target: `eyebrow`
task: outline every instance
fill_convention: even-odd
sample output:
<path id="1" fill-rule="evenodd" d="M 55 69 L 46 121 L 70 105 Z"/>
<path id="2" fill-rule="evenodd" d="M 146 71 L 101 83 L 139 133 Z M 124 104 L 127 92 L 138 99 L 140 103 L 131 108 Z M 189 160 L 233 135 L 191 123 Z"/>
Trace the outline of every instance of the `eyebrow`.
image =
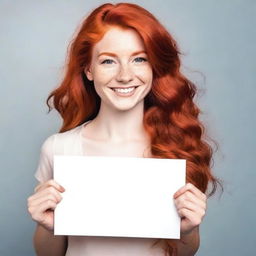
<path id="1" fill-rule="evenodd" d="M 113 57 L 117 57 L 118 56 L 114 53 L 110 52 L 103 52 L 99 54 L 98 53 L 98 57 L 103 56 L 101 55 L 105 55 Z M 131 57 L 132 56 L 138 55 L 142 53 L 146 54 L 146 51 L 137 51 L 133 53 L 132 53 Z"/>

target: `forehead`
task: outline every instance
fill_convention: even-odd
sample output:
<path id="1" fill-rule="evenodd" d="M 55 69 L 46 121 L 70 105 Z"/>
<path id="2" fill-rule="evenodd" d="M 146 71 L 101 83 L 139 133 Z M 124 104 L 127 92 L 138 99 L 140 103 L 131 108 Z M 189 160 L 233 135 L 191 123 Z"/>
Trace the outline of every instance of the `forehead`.
<path id="1" fill-rule="evenodd" d="M 132 52 L 139 51 L 145 51 L 145 48 L 142 40 L 139 35 L 135 30 L 131 29 L 122 29 L 117 27 L 113 27 L 108 30 L 103 37 L 99 42 L 95 44 L 94 49 L 95 54 L 99 54 L 101 52 L 112 52 L 122 54 L 128 54 Z"/>

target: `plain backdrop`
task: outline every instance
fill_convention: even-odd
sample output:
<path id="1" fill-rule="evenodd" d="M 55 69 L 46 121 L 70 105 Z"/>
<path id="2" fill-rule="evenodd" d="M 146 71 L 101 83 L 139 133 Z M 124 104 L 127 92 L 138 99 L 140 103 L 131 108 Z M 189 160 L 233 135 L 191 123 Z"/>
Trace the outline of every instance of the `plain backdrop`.
<path id="1" fill-rule="evenodd" d="M 214 256 L 239 255 L 250 256 L 255 253 L 256 235 L 256 196 L 254 183 L 256 178 L 255 164 L 256 124 L 255 111 L 256 77 L 256 53 L 255 49 L 256 41 L 256 0 L 172 0 L 140 1 L 130 1 L 141 5 L 153 13 L 168 29 L 177 41 L 182 52 L 182 68 L 184 73 L 198 85 L 200 95 L 195 99 L 203 111 L 201 118 L 205 122 L 209 135 L 219 143 L 219 150 L 215 157 L 214 174 L 224 181 L 224 194 L 220 197 L 220 192 L 208 200 L 208 210 L 201 227 L 201 246 L 197 254 L 199 256 Z M 53 1 L 47 0 L 43 1 L 15 0 L 10 1 L 0 0 L 0 155 L 1 170 L 0 189 L 0 256 L 25 256 L 34 255 L 32 237 L 35 226 L 27 212 L 27 198 L 33 191 L 36 181 L 33 176 L 38 162 L 40 148 L 44 140 L 50 135 L 57 132 L 62 121 L 54 110 L 48 115 L 45 101 L 48 95 L 59 83 L 63 74 L 63 69 L 67 48 L 76 28 L 90 11 L 106 1 L 86 0 L 67 1 L 59 0 Z"/>

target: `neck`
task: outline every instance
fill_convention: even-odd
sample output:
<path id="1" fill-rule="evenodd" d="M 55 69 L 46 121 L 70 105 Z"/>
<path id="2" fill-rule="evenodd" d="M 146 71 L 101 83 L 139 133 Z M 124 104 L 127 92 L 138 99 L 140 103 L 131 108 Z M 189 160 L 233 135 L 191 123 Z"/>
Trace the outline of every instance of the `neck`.
<path id="1" fill-rule="evenodd" d="M 144 108 L 143 101 L 134 108 L 127 111 L 122 111 L 108 108 L 104 105 L 101 105 L 100 110 L 97 116 L 93 121 L 93 127 L 95 132 L 101 139 L 115 142 L 122 141 L 141 140 L 146 138 L 146 133 L 144 129 L 143 122 Z"/>

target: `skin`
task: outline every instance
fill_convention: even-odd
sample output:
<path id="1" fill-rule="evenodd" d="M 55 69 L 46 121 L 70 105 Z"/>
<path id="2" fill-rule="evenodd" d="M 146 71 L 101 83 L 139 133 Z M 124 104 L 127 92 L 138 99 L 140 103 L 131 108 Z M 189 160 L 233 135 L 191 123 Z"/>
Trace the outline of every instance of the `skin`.
<path id="1" fill-rule="evenodd" d="M 112 28 L 104 36 L 101 41 L 96 44 L 93 50 L 91 65 L 85 69 L 85 71 L 87 78 L 94 81 L 95 90 L 101 99 L 101 111 L 107 108 L 111 115 L 116 112 L 130 111 L 134 108 L 138 109 L 143 106 L 144 98 L 149 92 L 152 86 L 153 73 L 151 66 L 147 60 L 147 55 L 143 44 L 140 38 L 134 30 L 124 30 L 117 28 Z M 132 86 L 137 86 L 135 94 L 131 97 L 123 97 L 115 94 L 111 88 L 126 88 Z"/>
<path id="2" fill-rule="evenodd" d="M 111 28 L 98 43 L 94 46 L 92 54 L 92 60 L 89 66 L 85 69 L 85 73 L 88 79 L 94 82 L 95 90 L 101 98 L 101 104 L 99 112 L 96 118 L 83 127 L 83 136 L 88 140 L 88 152 L 95 155 L 101 149 L 107 155 L 111 154 L 125 156 L 141 156 L 145 154 L 150 158 L 150 153 L 146 150 L 150 145 L 148 136 L 143 126 L 143 109 L 144 99 L 150 90 L 152 85 L 153 74 L 151 66 L 147 60 L 147 55 L 142 41 L 137 33 L 130 29 L 123 30 L 116 28 Z M 34 237 L 34 244 L 38 255 L 65 255 L 67 244 L 66 237 L 62 236 L 54 237 L 53 232 L 54 225 L 53 218 L 53 211 L 61 200 L 61 194 L 65 189 L 58 184 L 53 179 L 37 186 L 33 195 L 28 198 L 28 210 L 32 217 L 38 224 Z M 178 213 L 181 218 L 181 239 L 176 241 L 178 249 L 180 255 L 184 256 L 189 255 L 194 255 L 199 246 L 199 227 L 205 214 L 207 198 L 208 197 L 192 184 L 188 183 L 174 194 L 173 199 Z M 130 97 L 120 95 L 113 90 L 113 88 L 125 88 L 137 86 L 134 92 Z"/>
<path id="3" fill-rule="evenodd" d="M 199 227 L 204 217 L 206 212 L 207 202 L 207 196 L 203 193 L 191 183 L 187 183 L 186 185 L 182 187 L 174 194 L 173 199 L 178 213 L 181 218 L 181 233 L 180 240 L 177 240 L 178 255 L 185 256 L 189 256 L 194 255 L 197 251 L 199 247 L 200 241 L 199 231 Z"/>
<path id="4" fill-rule="evenodd" d="M 62 187 L 53 180 L 50 180 L 46 182 L 38 185 L 35 189 L 33 194 L 28 199 L 28 210 L 31 215 L 32 219 L 37 222 L 37 226 L 34 235 L 34 245 L 37 256 L 61 256 L 65 254 L 67 247 L 67 238 L 64 236 L 53 236 L 54 220 L 54 215 L 53 217 L 54 210 L 62 198 L 61 193 L 65 191 L 63 187 Z"/>

